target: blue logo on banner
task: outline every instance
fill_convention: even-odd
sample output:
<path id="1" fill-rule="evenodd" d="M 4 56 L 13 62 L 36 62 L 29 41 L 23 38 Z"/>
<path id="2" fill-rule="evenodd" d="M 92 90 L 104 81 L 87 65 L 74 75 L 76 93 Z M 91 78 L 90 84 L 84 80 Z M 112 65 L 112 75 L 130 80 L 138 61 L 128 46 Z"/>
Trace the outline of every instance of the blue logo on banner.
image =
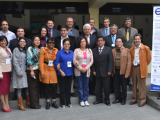
<path id="1" fill-rule="evenodd" d="M 155 11 L 156 16 L 157 15 L 160 15 L 160 8 L 157 8 Z"/>

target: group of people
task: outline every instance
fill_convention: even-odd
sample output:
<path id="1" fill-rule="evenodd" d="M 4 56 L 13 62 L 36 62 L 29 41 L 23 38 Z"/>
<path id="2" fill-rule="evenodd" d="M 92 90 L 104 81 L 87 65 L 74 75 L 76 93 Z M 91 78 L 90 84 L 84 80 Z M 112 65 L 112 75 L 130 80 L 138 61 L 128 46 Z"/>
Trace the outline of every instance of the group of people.
<path id="1" fill-rule="evenodd" d="M 69 17 L 66 21 L 66 25 L 61 27 L 60 31 L 54 29 L 54 23 L 51 19 L 46 22 L 46 26 L 42 26 L 39 31 L 38 35 L 34 36 L 31 40 L 24 37 L 25 33 L 24 28 L 17 28 L 17 38 L 14 33 L 8 30 L 9 26 L 7 21 L 5 20 L 1 22 L 0 40 L 0 99 L 2 103 L 2 110 L 5 112 L 9 112 L 13 110 L 9 107 L 8 98 L 8 94 L 10 90 L 10 85 L 15 88 L 15 92 L 18 102 L 18 106 L 20 110 L 26 110 L 23 103 L 22 91 L 24 91 L 26 98 L 26 107 L 30 107 L 35 109 L 39 109 L 42 107 L 39 103 L 39 97 L 46 97 L 46 109 L 50 109 L 50 105 L 58 110 L 59 106 L 56 102 L 56 98 L 60 95 L 60 106 L 63 108 L 72 106 L 70 98 L 71 96 L 75 97 L 73 86 L 75 85 L 74 81 L 76 80 L 80 106 L 89 106 L 88 98 L 89 94 L 96 95 L 96 100 L 93 104 L 105 103 L 107 106 L 111 106 L 109 95 L 114 91 L 116 96 L 116 100 L 112 102 L 113 104 L 120 103 L 124 106 L 126 104 L 127 90 L 127 84 L 131 85 L 130 82 L 130 76 L 132 76 L 133 90 L 133 96 L 132 101 L 128 104 L 132 105 L 137 103 L 137 85 L 138 83 L 139 95 L 139 102 L 138 106 L 141 107 L 145 105 L 146 101 L 146 86 L 145 86 L 147 74 L 147 67 L 151 60 L 151 56 L 149 47 L 141 43 L 141 36 L 135 28 L 131 27 L 131 20 L 128 16 L 124 21 L 124 28 L 118 29 L 118 25 L 114 24 L 110 26 L 110 19 L 106 17 L 103 20 L 104 28 L 97 30 L 94 27 L 95 23 L 94 19 L 90 19 L 83 27 L 83 33 L 79 36 L 79 31 L 73 28 L 73 18 Z M 104 99 L 102 93 L 102 87 L 104 92 Z"/>

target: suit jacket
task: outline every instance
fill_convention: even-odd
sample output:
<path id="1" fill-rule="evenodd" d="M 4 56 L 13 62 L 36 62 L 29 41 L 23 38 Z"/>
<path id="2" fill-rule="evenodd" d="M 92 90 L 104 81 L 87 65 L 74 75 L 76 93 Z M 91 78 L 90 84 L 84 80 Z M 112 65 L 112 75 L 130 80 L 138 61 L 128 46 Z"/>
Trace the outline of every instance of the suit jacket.
<path id="1" fill-rule="evenodd" d="M 92 49 L 96 47 L 97 46 L 97 42 L 96 44 L 97 39 L 95 35 L 90 35 L 90 43 L 88 47 L 88 48 Z M 83 34 L 80 36 L 79 36 L 77 40 L 81 37 L 87 37 Z"/>
<path id="2" fill-rule="evenodd" d="M 53 29 L 53 31 L 52 36 L 53 34 L 52 38 L 55 38 L 61 35 L 60 33 L 61 32 L 56 29 Z"/>
<path id="3" fill-rule="evenodd" d="M 112 43 L 113 45 L 111 34 L 109 35 L 105 37 L 104 36 L 105 44 L 106 46 L 111 48 L 112 49 L 116 47 L 117 46 L 113 47 L 112 48 Z M 121 37 L 123 42 L 123 45 L 125 45 L 125 41 L 123 37 L 117 34 L 116 33 L 116 38 Z M 115 38 L 115 40 L 116 40 L 116 39 Z"/>
<path id="4" fill-rule="evenodd" d="M 138 34 L 138 30 L 132 27 L 131 26 L 131 31 L 129 41 L 127 41 L 126 36 L 125 28 L 121 28 L 119 29 L 117 34 L 118 34 L 124 37 L 125 43 L 125 47 L 129 49 L 133 46 L 134 46 L 134 41 L 133 37 L 137 32 Z"/>
<path id="5" fill-rule="evenodd" d="M 76 40 L 77 39 L 79 35 L 79 31 L 77 29 L 73 28 L 72 29 L 72 33 L 75 38 L 76 36 Z"/>
<path id="6" fill-rule="evenodd" d="M 14 48 L 16 48 L 18 43 L 18 38 L 11 40 L 10 43 L 9 47 L 12 53 L 13 53 Z M 31 47 L 31 40 L 27 38 L 25 38 L 27 42 L 27 49 L 30 45 Z"/>
<path id="7" fill-rule="evenodd" d="M 98 47 L 97 47 L 92 50 L 93 52 L 93 60 L 94 62 L 92 66 L 92 71 L 95 72 L 96 72 L 96 77 L 108 77 L 108 73 L 107 75 L 108 72 L 112 72 L 113 66 L 113 58 L 112 49 L 106 46 L 105 45 L 102 51 L 100 56 L 99 53 Z"/>
<path id="8" fill-rule="evenodd" d="M 76 38 L 73 36 L 68 36 L 71 41 L 71 43 L 70 50 L 74 51 L 75 50 L 77 45 L 76 42 Z M 61 50 L 61 36 L 59 36 L 55 38 L 55 48 L 58 48 L 56 49 Z"/>
<path id="9" fill-rule="evenodd" d="M 105 28 L 104 27 L 100 29 L 97 31 L 97 36 L 101 36 L 105 37 Z M 109 28 L 109 35 L 110 33 L 110 26 Z"/>

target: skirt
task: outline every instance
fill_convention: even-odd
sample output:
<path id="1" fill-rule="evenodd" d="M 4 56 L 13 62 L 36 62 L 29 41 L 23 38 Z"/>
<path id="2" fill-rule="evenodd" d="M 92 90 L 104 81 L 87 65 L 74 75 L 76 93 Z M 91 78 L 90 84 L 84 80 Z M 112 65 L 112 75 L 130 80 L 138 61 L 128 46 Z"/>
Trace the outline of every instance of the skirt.
<path id="1" fill-rule="evenodd" d="M 4 79 L 0 80 L 0 95 L 8 94 L 10 92 L 10 88 L 11 76 L 11 72 L 3 72 L 2 75 L 3 73 L 3 78 Z"/>

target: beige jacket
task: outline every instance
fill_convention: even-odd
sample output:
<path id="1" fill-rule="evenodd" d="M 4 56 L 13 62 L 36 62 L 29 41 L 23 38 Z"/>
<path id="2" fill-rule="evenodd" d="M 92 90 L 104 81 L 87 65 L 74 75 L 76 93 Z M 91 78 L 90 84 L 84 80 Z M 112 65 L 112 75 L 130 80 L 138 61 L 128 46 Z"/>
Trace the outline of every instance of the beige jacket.
<path id="1" fill-rule="evenodd" d="M 121 47 L 123 48 L 119 51 L 121 51 L 120 62 L 120 75 L 124 75 L 129 76 L 130 75 L 131 67 L 131 57 L 130 50 L 124 47 Z M 113 67 L 113 72 L 115 75 L 115 62 L 116 52 L 116 48 L 115 48 L 113 49 L 112 50 L 114 62 Z"/>
<path id="2" fill-rule="evenodd" d="M 9 48 L 6 49 L 11 53 L 11 55 L 10 64 L 6 64 L 6 59 L 10 57 L 9 56 L 6 52 L 1 46 L 0 49 L 0 78 L 4 77 L 3 76 L 3 74 L 1 73 L 6 72 L 11 72 L 12 68 L 11 65 L 12 67 L 12 54 Z"/>

